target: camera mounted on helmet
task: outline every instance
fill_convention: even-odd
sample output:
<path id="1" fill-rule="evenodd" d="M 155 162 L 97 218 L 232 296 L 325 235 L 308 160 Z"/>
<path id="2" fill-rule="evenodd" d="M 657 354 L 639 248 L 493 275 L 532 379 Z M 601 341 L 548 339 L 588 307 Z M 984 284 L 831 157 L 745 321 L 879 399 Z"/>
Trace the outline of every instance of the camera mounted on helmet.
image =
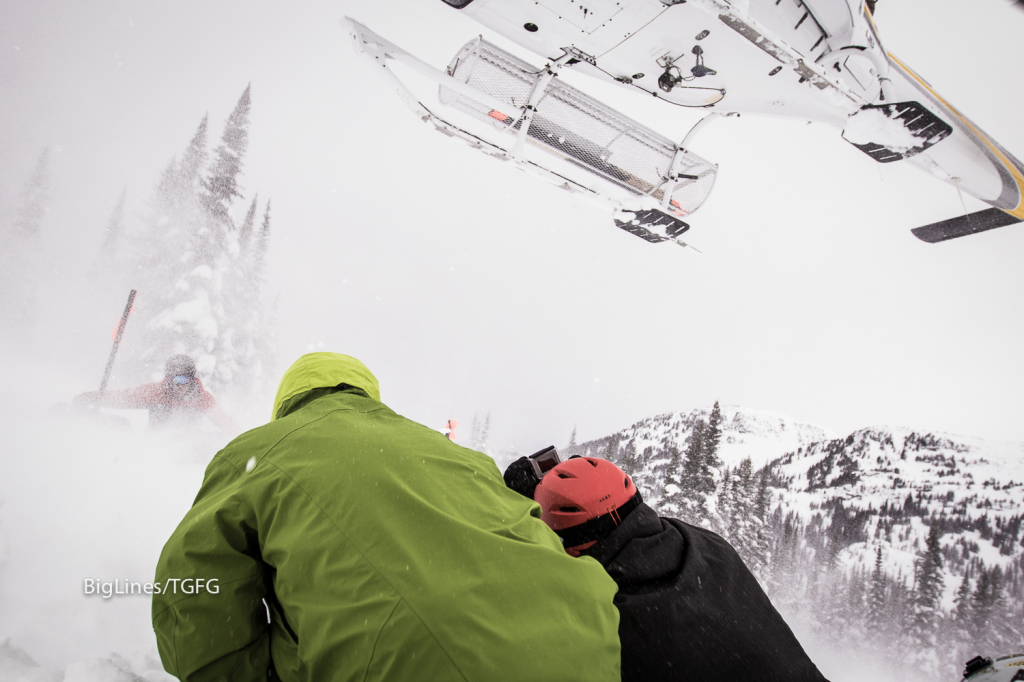
<path id="1" fill-rule="evenodd" d="M 561 462 L 559 454 L 557 450 L 554 446 L 549 446 L 529 456 L 529 460 L 532 468 L 539 481 L 548 472 Z"/>
<path id="2" fill-rule="evenodd" d="M 534 491 L 534 498 L 542 507 L 542 520 L 558 534 L 567 552 L 575 557 L 615 530 L 630 512 L 642 503 L 642 497 L 630 477 L 613 463 L 603 459 L 588 457 L 577 457 L 558 464 L 544 476 Z"/>
<path id="3" fill-rule="evenodd" d="M 527 457 L 521 457 L 508 466 L 503 476 L 507 487 L 533 500 L 535 489 L 547 472 L 551 470 L 561 462 L 560 456 L 554 446 L 549 446 Z"/>

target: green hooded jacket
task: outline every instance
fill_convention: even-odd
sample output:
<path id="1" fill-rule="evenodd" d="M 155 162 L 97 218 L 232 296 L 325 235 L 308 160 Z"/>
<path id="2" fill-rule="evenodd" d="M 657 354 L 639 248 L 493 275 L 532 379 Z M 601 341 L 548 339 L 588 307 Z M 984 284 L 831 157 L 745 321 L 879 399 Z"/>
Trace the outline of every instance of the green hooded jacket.
<path id="1" fill-rule="evenodd" d="M 167 671 L 183 680 L 349 680 L 618 682 L 619 678 L 618 612 L 613 603 L 616 585 L 597 561 L 570 557 L 540 518 L 539 505 L 508 489 L 490 457 L 456 445 L 441 434 L 397 415 L 381 403 L 376 379 L 359 360 L 332 353 L 315 353 L 301 357 L 283 376 L 270 423 L 241 435 L 212 459 L 194 504 L 163 549 L 155 577 L 161 591 L 153 597 L 153 619 L 160 655 Z"/>

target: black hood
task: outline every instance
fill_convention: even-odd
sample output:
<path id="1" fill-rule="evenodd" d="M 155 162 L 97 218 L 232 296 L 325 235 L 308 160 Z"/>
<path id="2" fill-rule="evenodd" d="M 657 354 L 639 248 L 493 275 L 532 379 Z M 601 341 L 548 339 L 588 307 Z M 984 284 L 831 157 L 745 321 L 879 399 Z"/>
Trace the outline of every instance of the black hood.
<path id="1" fill-rule="evenodd" d="M 614 599 L 620 613 L 621 668 L 623 682 L 671 681 L 732 682 L 743 680 L 762 682 L 826 682 L 735 550 L 716 533 L 669 518 L 660 518 L 647 504 L 641 504 L 609 535 L 585 552 L 599 561 L 620 588 Z"/>
<path id="2" fill-rule="evenodd" d="M 609 574 L 619 585 L 652 582 L 676 576 L 681 571 L 685 558 L 686 542 L 677 528 L 662 519 L 647 504 L 641 504 L 626 517 L 618 528 L 585 552 L 604 565 Z"/>

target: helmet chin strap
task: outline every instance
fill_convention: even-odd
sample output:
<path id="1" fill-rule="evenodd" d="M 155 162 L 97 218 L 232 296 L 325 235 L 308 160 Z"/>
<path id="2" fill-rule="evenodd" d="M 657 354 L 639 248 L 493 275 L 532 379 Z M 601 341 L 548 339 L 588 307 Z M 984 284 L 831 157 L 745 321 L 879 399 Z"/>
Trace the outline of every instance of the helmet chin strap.
<path id="1" fill-rule="evenodd" d="M 624 518 L 643 502 L 639 489 L 630 500 L 616 509 L 578 525 L 554 531 L 560 537 L 564 548 L 570 548 L 603 539 L 618 527 Z"/>

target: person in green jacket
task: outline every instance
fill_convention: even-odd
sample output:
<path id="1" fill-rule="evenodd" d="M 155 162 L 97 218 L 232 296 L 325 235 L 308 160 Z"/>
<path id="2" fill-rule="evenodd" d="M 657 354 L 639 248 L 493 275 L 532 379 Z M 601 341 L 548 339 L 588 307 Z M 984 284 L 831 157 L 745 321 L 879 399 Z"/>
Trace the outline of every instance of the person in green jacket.
<path id="1" fill-rule="evenodd" d="M 164 547 L 157 569 L 152 615 L 160 655 L 166 670 L 182 680 L 409 680 L 439 682 L 559 681 L 618 682 L 620 661 L 616 585 L 597 561 L 570 557 L 540 517 L 540 506 L 507 488 L 494 462 L 486 455 L 460 447 L 439 433 L 399 416 L 381 403 L 377 380 L 359 360 L 332 352 L 303 355 L 282 377 L 270 423 L 240 435 L 212 459 L 194 504 Z"/>

